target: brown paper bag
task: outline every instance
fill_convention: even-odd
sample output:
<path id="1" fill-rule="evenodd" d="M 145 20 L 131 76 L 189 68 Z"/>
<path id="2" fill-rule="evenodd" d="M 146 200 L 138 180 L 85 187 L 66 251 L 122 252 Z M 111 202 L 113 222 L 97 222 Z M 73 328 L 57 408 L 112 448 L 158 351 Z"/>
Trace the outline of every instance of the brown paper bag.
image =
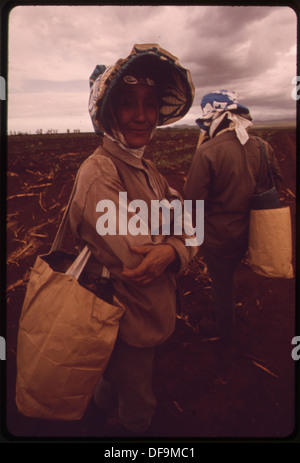
<path id="1" fill-rule="evenodd" d="M 253 271 L 258 274 L 263 276 L 277 278 L 293 278 L 292 257 L 292 243 L 291 224 L 290 207 L 280 207 L 282 208 L 254 210 L 250 210 L 249 239 L 249 264 Z"/>
<path id="2" fill-rule="evenodd" d="M 116 305 L 109 304 L 79 284 L 73 276 L 53 270 L 47 262 L 47 256 L 38 256 L 32 271 L 26 293 L 19 324 L 17 355 L 16 403 L 20 412 L 27 416 L 47 419 L 64 420 L 77 420 L 82 417 L 95 388 L 109 360 L 118 333 L 119 321 L 125 310 L 116 300 Z"/>

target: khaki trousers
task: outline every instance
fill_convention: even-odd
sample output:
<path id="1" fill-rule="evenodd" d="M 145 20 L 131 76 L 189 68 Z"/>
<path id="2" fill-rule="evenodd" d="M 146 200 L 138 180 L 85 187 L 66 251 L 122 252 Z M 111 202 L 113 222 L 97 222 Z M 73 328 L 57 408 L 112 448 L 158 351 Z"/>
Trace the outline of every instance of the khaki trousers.
<path id="1" fill-rule="evenodd" d="M 145 431 L 150 425 L 156 408 L 156 400 L 153 393 L 152 384 L 153 365 L 155 353 L 155 347 L 138 348 L 131 346 L 118 339 L 115 346 L 108 365 L 104 374 L 97 386 L 94 395 L 95 402 L 101 408 L 106 409 L 111 408 L 116 404 L 119 408 L 119 417 L 120 421 L 128 431 L 138 434 Z"/>

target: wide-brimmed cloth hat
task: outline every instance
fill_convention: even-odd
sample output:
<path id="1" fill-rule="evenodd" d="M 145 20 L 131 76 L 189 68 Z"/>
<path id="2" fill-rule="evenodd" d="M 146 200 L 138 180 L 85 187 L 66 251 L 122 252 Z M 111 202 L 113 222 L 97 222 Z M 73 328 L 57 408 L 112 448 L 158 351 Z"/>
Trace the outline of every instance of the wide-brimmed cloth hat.
<path id="1" fill-rule="evenodd" d="M 95 131 L 99 134 L 109 130 L 109 122 L 108 113 L 109 103 L 113 94 L 126 77 L 125 81 L 135 81 L 131 77 L 138 78 L 142 76 L 152 81 L 159 97 L 159 109 L 158 126 L 163 126 L 176 122 L 185 116 L 193 103 L 195 91 L 190 72 L 179 64 L 178 58 L 162 48 L 157 44 L 136 44 L 128 56 L 124 59 L 119 59 L 115 64 L 110 66 L 102 65 L 97 65 L 89 79 L 90 85 L 89 111 Z"/>

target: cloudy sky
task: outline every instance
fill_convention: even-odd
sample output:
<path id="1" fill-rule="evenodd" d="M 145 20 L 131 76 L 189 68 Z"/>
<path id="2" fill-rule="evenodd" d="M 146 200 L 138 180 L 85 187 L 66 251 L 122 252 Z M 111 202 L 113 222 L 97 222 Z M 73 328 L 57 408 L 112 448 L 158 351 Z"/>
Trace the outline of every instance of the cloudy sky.
<path id="1" fill-rule="evenodd" d="M 241 102 L 250 108 L 254 121 L 295 118 L 296 102 L 292 99 L 293 79 L 296 75 L 296 13 L 288 7 L 230 6 L 170 6 L 18 6 L 11 11 L 9 18 L 9 69 L 7 89 L 8 99 L 8 131 L 34 132 L 38 129 L 54 129 L 60 132 L 77 129 L 83 132 L 93 131 L 87 108 L 89 92 L 88 79 L 96 64 L 113 64 L 118 58 L 127 56 L 135 43 L 156 43 L 178 57 L 181 65 L 190 70 L 196 91 L 194 103 L 190 111 L 179 123 L 193 124 L 199 113 L 199 104 L 204 94 L 217 89 L 225 89 L 237 91 Z"/>

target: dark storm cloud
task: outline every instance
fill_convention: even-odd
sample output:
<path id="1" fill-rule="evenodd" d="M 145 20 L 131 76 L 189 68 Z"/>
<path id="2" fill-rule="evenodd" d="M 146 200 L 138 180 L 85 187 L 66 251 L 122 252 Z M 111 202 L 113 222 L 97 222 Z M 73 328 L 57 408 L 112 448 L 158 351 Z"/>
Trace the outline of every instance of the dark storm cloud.
<path id="1" fill-rule="evenodd" d="M 278 51 L 282 48 L 282 41 L 273 28 L 265 28 L 269 39 L 263 42 L 265 34 L 262 30 L 263 24 L 274 12 L 274 8 L 258 7 L 225 7 L 206 10 L 203 15 L 199 14 L 197 18 L 189 18 L 187 26 L 197 31 L 197 40 L 185 57 L 193 71 L 193 77 L 196 83 L 203 81 L 205 75 L 209 76 L 209 80 L 212 85 L 219 85 L 221 80 L 225 85 L 233 80 L 240 80 L 261 74 L 275 64 L 279 57 Z"/>
<path id="2" fill-rule="evenodd" d="M 9 46 L 10 63 L 9 90 L 9 112 L 11 123 L 36 124 L 31 115 L 41 114 L 40 123 L 45 115 L 56 123 L 60 122 L 65 127 L 65 113 L 76 116 L 79 111 L 87 129 L 91 128 L 87 107 L 88 91 L 88 79 L 96 64 L 113 64 L 118 58 L 127 56 L 135 43 L 157 43 L 177 57 L 182 65 L 190 70 L 196 91 L 194 105 L 182 122 L 193 124 L 199 113 L 199 103 L 204 94 L 213 90 L 224 89 L 236 91 L 243 102 L 251 108 L 255 118 L 280 118 L 280 114 L 286 117 L 295 117 L 295 103 L 291 97 L 292 87 L 291 82 L 296 73 L 296 31 L 297 19 L 295 13 L 289 7 L 225 6 L 185 6 L 160 5 L 156 6 L 56 6 L 18 7 L 13 10 L 11 16 Z M 47 112 L 44 108 L 47 100 Z"/>
<path id="3" fill-rule="evenodd" d="M 264 7 L 230 6 L 228 7 L 219 7 L 211 8 L 201 11 L 200 9 L 198 15 L 194 15 L 188 19 L 187 26 L 193 29 L 198 28 L 203 36 L 214 36 L 217 40 L 226 36 L 230 42 L 230 40 L 234 41 L 238 39 L 242 40 L 247 35 L 252 23 L 258 20 L 261 20 L 272 14 L 272 9 Z"/>

